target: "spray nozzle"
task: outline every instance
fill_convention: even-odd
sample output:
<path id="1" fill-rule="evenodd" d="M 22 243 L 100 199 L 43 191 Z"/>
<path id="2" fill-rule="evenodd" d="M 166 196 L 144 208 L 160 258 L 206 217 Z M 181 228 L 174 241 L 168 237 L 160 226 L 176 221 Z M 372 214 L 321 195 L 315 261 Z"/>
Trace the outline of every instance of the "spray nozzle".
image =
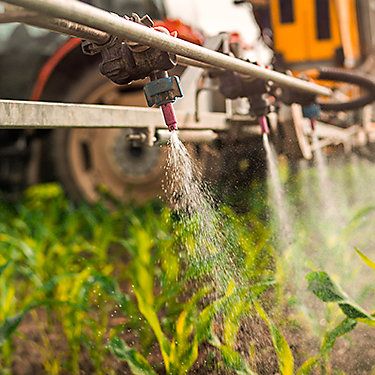
<path id="1" fill-rule="evenodd" d="M 183 97 L 182 89 L 181 88 L 179 78 L 175 76 L 169 77 L 167 72 L 161 72 L 162 76 L 156 75 L 151 76 L 151 82 L 145 85 L 144 90 L 148 106 L 152 107 L 155 106 L 161 108 L 165 123 L 170 131 L 173 131 L 177 129 L 177 120 L 173 105 L 176 99 Z"/>
<path id="2" fill-rule="evenodd" d="M 321 109 L 319 105 L 315 103 L 312 103 L 308 105 L 304 105 L 302 108 L 303 113 L 303 117 L 308 118 L 310 121 L 311 130 L 314 131 L 315 131 L 316 125 L 316 121 L 320 114 Z"/>

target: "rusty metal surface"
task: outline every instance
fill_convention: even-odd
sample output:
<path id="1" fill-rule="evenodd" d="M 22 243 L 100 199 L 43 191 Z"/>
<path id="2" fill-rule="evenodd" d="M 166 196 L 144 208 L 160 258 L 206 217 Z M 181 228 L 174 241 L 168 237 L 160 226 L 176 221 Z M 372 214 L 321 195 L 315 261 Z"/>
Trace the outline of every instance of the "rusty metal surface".
<path id="1" fill-rule="evenodd" d="M 110 36 L 106 33 L 102 31 L 86 26 L 73 22 L 66 20 L 57 18 L 45 17 L 37 14 L 32 17 L 25 18 L 22 22 L 23 22 L 29 25 L 47 29 L 56 32 L 77 37 L 83 39 L 89 38 L 97 43 L 104 43 L 109 40 Z"/>
<path id="2" fill-rule="evenodd" d="M 101 105 L 73 104 L 6 100 L 0 100 L 0 128 L 20 128 L 24 129 L 31 128 L 47 129 L 54 128 L 145 128 L 166 129 L 160 110 L 152 108 L 145 108 Z M 228 127 L 226 116 L 224 113 L 202 113 L 200 122 L 198 124 L 194 119 L 194 113 L 182 111 L 177 111 L 177 116 L 181 129 L 226 131 Z"/>
<path id="3" fill-rule="evenodd" d="M 143 79 L 150 76 L 156 71 L 167 71 L 175 67 L 177 63 L 175 55 L 148 46 L 144 46 L 131 42 L 125 42 L 119 37 L 111 36 L 107 42 L 99 45 L 91 41 L 84 41 L 82 45 L 84 53 L 90 55 L 100 54 L 102 60 L 100 64 L 100 69 L 101 73 L 115 83 L 122 85 L 131 83 L 133 81 Z M 154 23 L 147 15 L 141 18 L 135 13 L 130 17 L 124 16 L 124 19 L 137 23 L 145 27 L 153 27 Z"/>

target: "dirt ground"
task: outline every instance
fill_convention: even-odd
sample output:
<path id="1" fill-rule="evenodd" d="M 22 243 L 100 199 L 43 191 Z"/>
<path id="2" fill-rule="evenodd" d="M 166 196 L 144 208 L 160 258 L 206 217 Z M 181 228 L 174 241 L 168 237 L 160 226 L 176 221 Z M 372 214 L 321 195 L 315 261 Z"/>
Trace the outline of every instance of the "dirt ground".
<path id="1" fill-rule="evenodd" d="M 60 327 L 56 326 L 53 332 L 46 330 L 46 315 L 42 310 L 37 314 L 29 315 L 22 324 L 14 342 L 15 358 L 12 368 L 12 375 L 30 375 L 49 374 L 46 363 L 51 363 L 51 358 L 57 358 L 62 362 L 66 359 L 67 345 Z M 333 372 L 340 370 L 349 375 L 375 375 L 375 330 L 361 325 L 355 331 L 337 341 L 332 357 L 332 368 Z M 271 375 L 278 374 L 277 359 L 274 352 L 271 339 L 263 322 L 258 319 L 248 319 L 243 326 L 239 333 L 238 346 L 237 350 L 245 355 L 251 346 L 255 354 L 251 360 L 252 366 L 259 375 Z M 314 354 L 314 350 L 320 344 L 307 336 L 302 328 L 293 328 L 285 334 L 295 357 L 296 367 L 301 364 L 303 360 Z M 200 358 L 190 373 L 197 375 L 220 375 L 229 374 L 227 370 L 221 369 L 216 365 L 219 354 L 210 347 L 204 346 L 200 351 Z M 113 370 L 115 374 L 131 374 L 127 365 L 108 354 L 107 369 Z M 81 374 L 92 374 L 94 370 L 87 354 L 84 349 L 80 362 Z M 160 362 L 160 357 L 155 353 L 155 361 Z M 62 370 L 61 374 L 67 375 L 70 373 Z"/>

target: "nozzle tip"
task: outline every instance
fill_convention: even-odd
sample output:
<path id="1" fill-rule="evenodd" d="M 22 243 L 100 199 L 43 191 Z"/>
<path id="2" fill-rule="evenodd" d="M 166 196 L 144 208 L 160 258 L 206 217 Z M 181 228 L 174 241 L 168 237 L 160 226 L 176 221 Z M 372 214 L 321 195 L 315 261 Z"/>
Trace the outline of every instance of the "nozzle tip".
<path id="1" fill-rule="evenodd" d="M 172 104 L 170 103 L 168 103 L 161 106 L 161 107 L 166 126 L 167 126 L 170 132 L 177 130 L 177 120 L 175 112 Z"/>
<path id="2" fill-rule="evenodd" d="M 261 129 L 261 133 L 263 134 L 267 134 L 267 136 L 270 132 L 266 116 L 263 116 L 259 117 L 259 122 Z"/>
<path id="3" fill-rule="evenodd" d="M 316 128 L 316 120 L 314 119 L 310 119 L 311 130 L 314 132 Z"/>
<path id="4" fill-rule="evenodd" d="M 177 130 L 177 123 L 173 123 L 175 124 L 169 124 L 168 127 L 169 131 L 172 132 Z"/>

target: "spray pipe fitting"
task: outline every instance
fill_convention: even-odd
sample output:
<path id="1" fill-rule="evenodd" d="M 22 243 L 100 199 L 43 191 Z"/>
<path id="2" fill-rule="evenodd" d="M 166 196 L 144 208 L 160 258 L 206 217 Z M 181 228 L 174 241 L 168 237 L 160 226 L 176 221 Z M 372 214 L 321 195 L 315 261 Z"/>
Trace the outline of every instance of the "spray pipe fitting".
<path id="1" fill-rule="evenodd" d="M 239 98 L 247 98 L 250 106 L 250 114 L 257 118 L 260 126 L 262 134 L 269 134 L 270 130 L 268 125 L 267 116 L 272 111 L 268 97 L 271 91 L 271 88 L 268 82 L 262 79 L 256 78 L 248 79 L 236 73 L 228 71 L 224 72 L 215 72 L 215 76 L 219 77 L 219 90 L 225 98 L 233 100 Z"/>
<path id="2" fill-rule="evenodd" d="M 144 79 L 150 76 L 154 71 L 166 71 L 174 68 L 177 64 L 177 60 L 176 55 L 151 47 L 128 41 L 112 35 L 106 43 L 102 44 L 97 44 L 90 41 L 82 41 L 82 48 L 83 52 L 88 55 L 95 55 L 100 53 L 101 57 L 101 61 L 99 67 L 101 73 L 115 83 L 121 85 L 125 85 L 137 80 Z M 141 18 L 135 13 L 130 17 L 124 16 L 124 19 L 141 25 L 145 28 L 154 28 L 154 23 L 147 15 Z M 165 32 L 165 31 L 155 27 L 158 31 Z"/>
<path id="3" fill-rule="evenodd" d="M 314 132 L 316 128 L 316 121 L 317 119 L 320 115 L 321 110 L 320 105 L 319 105 L 315 103 L 312 103 L 308 105 L 305 105 L 302 107 L 303 117 L 307 118 L 310 120 L 311 130 Z"/>
<path id="4" fill-rule="evenodd" d="M 99 45 L 89 41 L 83 41 L 82 48 L 84 53 L 90 55 L 101 54 L 102 60 L 100 64 L 100 72 L 116 84 L 128 84 L 133 81 L 150 77 L 151 82 L 144 87 L 145 96 L 150 107 L 156 106 L 161 108 L 165 122 L 169 130 L 172 131 L 177 129 L 177 120 L 172 103 L 178 98 L 183 96 L 178 77 L 169 77 L 167 71 L 173 68 L 177 65 L 176 55 L 134 42 L 129 41 L 125 41 L 115 36 L 111 36 L 109 40 L 103 44 Z M 158 31 L 176 37 L 177 35 L 176 31 L 171 33 L 163 27 L 154 27 L 154 23 L 147 15 L 142 18 L 135 14 L 130 17 L 124 16 L 125 19 L 141 25 L 147 28 L 153 28 Z"/>
<path id="5" fill-rule="evenodd" d="M 282 93 L 281 100 L 285 105 L 299 104 L 302 108 L 303 117 L 309 119 L 310 121 L 311 130 L 314 132 L 316 127 L 316 121 L 319 117 L 321 112 L 321 105 L 317 103 L 317 99 L 316 95 L 308 94 L 302 94 L 298 92 L 288 89 L 283 89 Z"/>
<path id="6" fill-rule="evenodd" d="M 258 86 L 258 88 L 264 88 L 257 93 L 255 93 L 248 97 L 248 101 L 250 105 L 250 114 L 257 118 L 260 125 L 262 134 L 269 134 L 270 130 L 269 129 L 267 117 L 268 114 L 271 113 L 271 108 L 267 94 L 267 84 L 263 82 L 259 81 L 259 82 L 255 81 Z"/>

